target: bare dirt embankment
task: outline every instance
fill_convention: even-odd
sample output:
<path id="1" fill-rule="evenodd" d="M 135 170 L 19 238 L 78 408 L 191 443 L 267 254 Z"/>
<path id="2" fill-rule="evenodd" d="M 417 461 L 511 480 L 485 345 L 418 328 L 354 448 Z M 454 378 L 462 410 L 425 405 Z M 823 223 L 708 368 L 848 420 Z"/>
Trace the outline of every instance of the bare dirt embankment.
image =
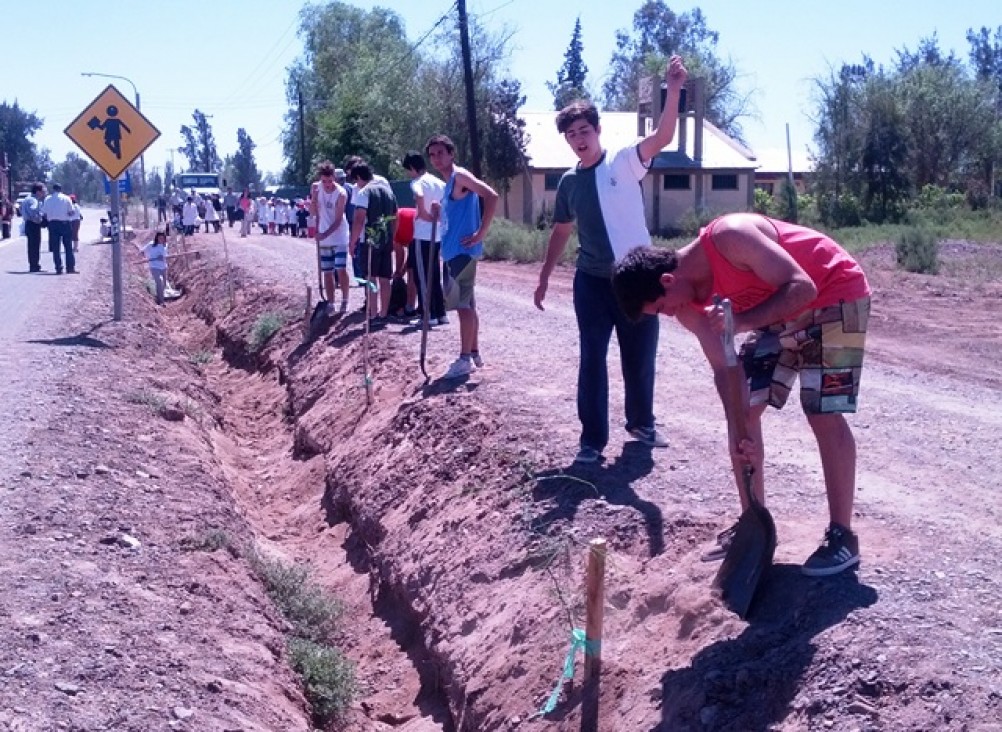
<path id="1" fill-rule="evenodd" d="M 1002 704 L 1002 613 L 999 609 L 1000 473 L 1000 250 L 957 242 L 946 250 L 953 270 L 934 278 L 895 273 L 884 249 L 863 258 L 877 292 L 862 410 L 853 420 L 860 444 L 860 492 L 855 523 L 865 556 L 860 572 L 820 581 L 800 576 L 797 565 L 815 547 L 824 525 L 821 475 L 803 420 L 792 408 L 767 419 L 769 492 L 781 539 L 775 568 L 751 622 L 738 621 L 713 599 L 708 588 L 716 567 L 698 562 L 699 547 L 733 518 L 735 500 L 727 473 L 720 408 L 693 342 L 672 323 L 662 324 L 657 411 L 672 448 L 651 452 L 615 433 L 622 400 L 612 356 L 614 440 L 604 465 L 581 470 L 570 466 L 578 435 L 573 403 L 576 341 L 567 271 L 554 278 L 545 315 L 530 305 L 536 268 L 489 264 L 480 270 L 485 368 L 462 384 L 424 383 L 417 369 L 417 332 L 394 325 L 370 338 L 368 359 L 374 402 L 367 406 L 361 320 L 349 315 L 313 344 L 302 344 L 297 324 L 289 324 L 257 352 L 248 346 L 261 313 L 302 311 L 302 274 L 311 268 L 312 249 L 289 239 L 257 237 L 229 245 L 239 262 L 235 309 L 230 309 L 217 250 L 182 278 L 191 290 L 164 315 L 139 314 L 172 338 L 143 327 L 91 358 L 103 374 L 88 398 L 111 434 L 116 471 L 135 472 L 128 449 L 149 426 L 142 408 L 126 420 L 115 400 L 128 383 L 106 360 L 133 348 L 161 368 L 142 377 L 158 389 L 188 394 L 212 419 L 186 420 L 183 429 L 153 420 L 151 439 L 161 451 L 156 481 L 184 494 L 132 505 L 133 492 L 115 487 L 118 508 L 162 542 L 164 563 L 122 578 L 123 593 L 191 570 L 190 561 L 212 592 L 214 613 L 178 609 L 168 622 L 184 665 L 169 683 L 149 684 L 161 725 L 169 705 L 162 692 L 196 687 L 187 669 L 228 658 L 220 683 L 270 667 L 233 661 L 226 648 L 271 648 L 268 664 L 282 655 L 274 635 L 281 628 L 238 560 L 223 552 L 182 552 L 180 539 L 213 527 L 255 534 L 263 550 L 308 563 L 348 606 L 340 641 L 358 663 L 362 694 L 345 725 L 347 729 L 461 730 L 578 729 L 581 710 L 580 686 L 568 684 L 554 713 L 535 717 L 560 674 L 573 628 L 582 626 L 584 547 L 595 536 L 610 542 L 600 730 L 996 730 Z M 297 729 L 266 716 L 274 700 L 286 700 L 305 725 L 304 704 L 284 685 L 285 671 L 265 671 L 257 700 L 241 698 L 249 729 Z M 129 644 L 136 678 L 151 678 L 162 633 L 154 632 L 161 606 L 144 594 L 131 610 L 148 630 Z M 458 336 L 453 325 L 432 331 L 429 362 L 437 374 L 450 362 Z M 199 716 L 173 723 L 188 729 L 226 729 L 200 706 L 234 696 L 210 692 L 189 702 Z M 48 587 L 77 571 L 38 562 L 38 585 Z M 74 700 L 111 693 L 97 676 Z M 216 358 L 197 369 L 185 356 L 206 350 Z M 102 616 L 89 613 L 80 626 L 96 637 Z M 240 611 L 246 604 L 260 609 L 256 626 Z M 200 247 L 219 250 L 215 239 L 196 237 Z M 194 639 L 215 644 L 203 658 Z M 63 706 L 61 720 L 79 720 Z"/>

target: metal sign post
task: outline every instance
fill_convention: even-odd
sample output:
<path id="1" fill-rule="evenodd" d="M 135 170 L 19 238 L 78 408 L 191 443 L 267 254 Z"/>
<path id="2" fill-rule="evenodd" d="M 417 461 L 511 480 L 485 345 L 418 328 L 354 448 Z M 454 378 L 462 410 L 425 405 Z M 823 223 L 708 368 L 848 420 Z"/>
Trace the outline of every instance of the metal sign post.
<path id="1" fill-rule="evenodd" d="M 111 241 L 112 253 L 112 270 L 114 321 L 121 321 L 123 316 L 122 259 L 120 213 L 120 196 L 118 182 L 115 178 L 111 186 L 110 201 L 111 205 L 110 212 Z"/>

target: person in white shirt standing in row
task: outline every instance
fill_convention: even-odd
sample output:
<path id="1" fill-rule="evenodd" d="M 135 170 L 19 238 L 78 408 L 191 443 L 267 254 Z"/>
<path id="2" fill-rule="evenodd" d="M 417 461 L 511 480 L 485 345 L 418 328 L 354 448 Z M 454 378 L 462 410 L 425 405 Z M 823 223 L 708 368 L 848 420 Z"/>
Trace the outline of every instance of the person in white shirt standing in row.
<path id="1" fill-rule="evenodd" d="M 183 230 L 185 236 L 190 236 L 194 235 L 198 220 L 198 213 L 197 204 L 193 196 L 188 196 L 183 206 L 181 215 Z"/>
<path id="2" fill-rule="evenodd" d="M 422 314 L 425 292 L 429 297 L 429 326 L 448 324 L 443 295 L 440 250 L 441 235 L 444 229 L 444 222 L 439 221 L 437 227 L 432 226 L 431 204 L 441 202 L 445 188 L 445 182 L 427 171 L 423 156 L 418 151 L 409 151 L 402 161 L 402 165 L 412 179 L 411 184 L 415 202 L 414 240 L 408 248 L 408 267 L 417 282 L 418 309 Z M 420 325 L 422 321 L 420 317 L 411 325 Z M 422 271 L 427 281 L 420 280 Z M 429 268 L 429 247 L 431 247 Z M 432 241 L 433 227 L 435 236 Z"/>
<path id="3" fill-rule="evenodd" d="M 57 274 L 63 274 L 63 264 L 62 253 L 65 252 L 66 273 L 71 274 L 77 273 L 73 247 L 71 222 L 76 212 L 72 201 L 66 194 L 62 193 L 61 186 L 55 182 L 52 186 L 52 193 L 43 201 L 41 209 L 42 215 L 46 219 L 49 232 L 49 249 L 52 254 L 55 269 Z"/>
<path id="4" fill-rule="evenodd" d="M 349 229 L 345 213 L 347 193 L 334 179 L 335 170 L 332 163 L 325 161 L 318 165 L 319 183 L 314 183 L 311 190 L 311 209 L 317 220 L 315 238 L 318 248 L 319 265 L 322 274 L 329 315 L 333 315 L 334 282 L 336 277 L 342 295 L 339 313 L 347 313 L 350 285 L 347 271 L 348 257 Z"/>

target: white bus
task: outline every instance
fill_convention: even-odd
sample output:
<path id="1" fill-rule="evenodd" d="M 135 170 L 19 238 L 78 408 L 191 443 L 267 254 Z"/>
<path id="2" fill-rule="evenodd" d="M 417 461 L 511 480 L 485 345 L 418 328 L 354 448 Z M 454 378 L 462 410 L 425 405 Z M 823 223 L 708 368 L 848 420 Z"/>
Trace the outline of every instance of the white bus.
<path id="1" fill-rule="evenodd" d="M 193 190 L 198 194 L 205 196 L 223 193 L 222 189 L 225 185 L 225 181 L 221 179 L 221 174 L 204 172 L 187 172 L 174 175 L 174 186 L 186 194 Z"/>

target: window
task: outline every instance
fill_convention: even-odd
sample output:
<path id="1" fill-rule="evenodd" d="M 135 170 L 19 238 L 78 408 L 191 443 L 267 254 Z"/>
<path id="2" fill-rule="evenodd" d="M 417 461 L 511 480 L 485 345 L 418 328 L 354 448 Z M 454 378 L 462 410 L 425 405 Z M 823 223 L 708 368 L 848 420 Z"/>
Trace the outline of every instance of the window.
<path id="1" fill-rule="evenodd" d="M 562 177 L 562 173 L 546 173 L 544 176 L 544 191 L 556 191 L 561 177 Z"/>
<path id="2" fill-rule="evenodd" d="M 688 174 L 667 174 L 663 176 L 663 190 L 690 190 L 691 185 L 690 181 L 691 179 Z"/>
<path id="3" fill-rule="evenodd" d="M 711 190 L 729 190 L 734 191 L 738 190 L 738 176 L 735 174 L 714 174 L 712 177 Z"/>
<path id="4" fill-rule="evenodd" d="M 774 184 L 771 182 L 755 182 L 755 188 L 759 190 L 763 190 L 770 195 L 774 195 Z"/>

